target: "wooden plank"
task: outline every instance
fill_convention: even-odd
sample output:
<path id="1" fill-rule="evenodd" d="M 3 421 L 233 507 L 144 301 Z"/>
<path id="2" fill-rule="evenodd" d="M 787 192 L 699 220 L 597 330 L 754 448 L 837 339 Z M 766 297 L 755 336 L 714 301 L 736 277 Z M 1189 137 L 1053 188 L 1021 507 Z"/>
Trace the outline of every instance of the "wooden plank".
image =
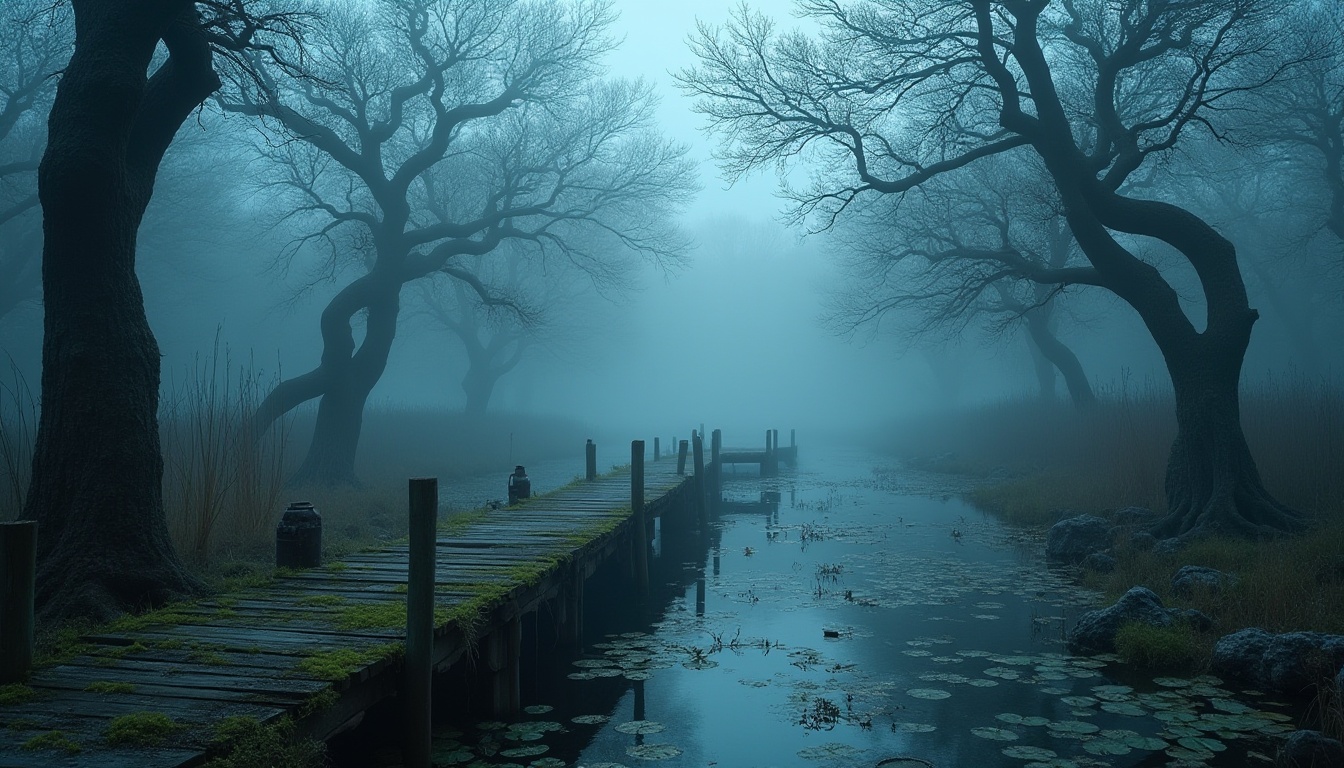
<path id="1" fill-rule="evenodd" d="M 25 722 L 68 732 L 86 748 L 71 762 L 53 752 L 27 752 L 21 746 L 32 734 L 21 729 L 0 729 L 0 766 L 86 765 L 97 768 L 134 764 L 139 768 L 179 768 L 203 761 L 203 734 L 221 718 L 241 713 L 269 719 L 294 709 L 311 696 L 330 687 L 341 695 L 337 704 L 300 722 L 303 731 L 321 739 L 350 717 L 397 691 L 399 681 L 384 672 L 401 666 L 385 660 L 371 662 L 336 684 L 297 670 L 300 661 L 313 653 L 346 648 L 363 651 L 403 639 L 404 627 L 344 630 L 335 626 L 348 608 L 406 600 L 407 545 L 393 544 L 345 557 L 341 565 L 287 574 L 264 586 L 175 608 L 170 612 L 188 623 L 150 625 L 134 630 L 94 633 L 83 638 L 94 650 L 56 667 L 40 670 L 31 681 L 39 697 L 23 704 L 0 708 L 0 725 Z M 590 573 L 630 542 L 631 475 L 622 472 L 542 497 L 518 507 L 491 512 L 451 535 L 434 536 L 435 606 L 452 608 L 477 598 L 480 585 L 503 585 L 505 593 L 480 632 L 486 636 L 559 593 L 562 582 L 576 573 Z M 171 750 L 117 750 L 102 744 L 101 732 L 116 715 L 162 710 L 194 726 Z M 670 462 L 645 467 L 646 514 L 657 515 L 687 501 L 687 477 L 675 475 Z M 432 663 L 440 669 L 460 658 L 469 646 L 458 628 L 445 624 L 434 628 Z M 564 560 L 531 585 L 513 584 L 510 570 L 553 557 Z M 101 694 L 86 690 L 90 684 L 103 681 L 134 684 L 131 693 Z M 574 541 L 575 535 L 612 522 L 615 526 L 584 541 Z"/>

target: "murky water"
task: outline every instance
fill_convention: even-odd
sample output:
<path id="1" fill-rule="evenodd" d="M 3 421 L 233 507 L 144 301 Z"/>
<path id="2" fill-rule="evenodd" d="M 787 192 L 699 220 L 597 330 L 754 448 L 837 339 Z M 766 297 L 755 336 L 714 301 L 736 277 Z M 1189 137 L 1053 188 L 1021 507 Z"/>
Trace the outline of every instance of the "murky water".
<path id="1" fill-rule="evenodd" d="M 534 637 L 523 690 L 527 713 L 512 723 L 459 719 L 440 728 L 435 758 L 438 765 L 612 768 L 616 766 L 1027 766 L 1236 766 L 1266 764 L 1273 734 L 1289 728 L 1287 707 L 1237 692 L 1216 678 L 1152 678 L 1107 659 L 1070 657 L 1062 646 L 1063 629 L 1096 598 L 1040 564 L 1037 545 L 966 506 L 938 481 L 891 469 L 889 461 L 858 452 L 806 452 L 798 472 L 764 480 L 749 472 L 726 476 L 725 495 L 730 499 L 707 544 L 687 532 L 664 531 L 659 540 L 655 594 L 641 610 L 619 587 L 605 599 L 610 610 L 589 618 L 583 655 L 550 656 L 545 641 Z M 779 504 L 759 503 L 777 492 Z"/>

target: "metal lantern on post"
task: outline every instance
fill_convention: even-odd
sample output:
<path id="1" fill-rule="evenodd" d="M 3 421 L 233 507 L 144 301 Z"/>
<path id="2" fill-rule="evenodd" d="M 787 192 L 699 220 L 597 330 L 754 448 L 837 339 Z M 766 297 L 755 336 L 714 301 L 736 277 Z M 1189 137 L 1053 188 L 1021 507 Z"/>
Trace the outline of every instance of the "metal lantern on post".
<path id="1" fill-rule="evenodd" d="M 322 522 L 320 514 L 309 501 L 292 502 L 284 513 L 276 530 L 276 566 L 288 568 L 313 568 L 321 565 L 321 552 Z"/>
<path id="2" fill-rule="evenodd" d="M 516 465 L 514 472 L 508 477 L 508 502 L 511 506 L 531 496 L 531 484 L 523 465 Z"/>

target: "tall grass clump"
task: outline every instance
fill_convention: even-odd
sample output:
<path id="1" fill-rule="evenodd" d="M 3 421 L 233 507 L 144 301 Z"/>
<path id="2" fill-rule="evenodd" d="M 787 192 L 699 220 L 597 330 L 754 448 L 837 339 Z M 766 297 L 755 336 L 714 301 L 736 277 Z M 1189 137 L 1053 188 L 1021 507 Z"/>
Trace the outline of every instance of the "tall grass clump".
<path id="1" fill-rule="evenodd" d="M 38 404 L 21 371 L 11 359 L 9 376 L 0 380 L 0 521 L 15 520 L 22 513 L 29 485 L 34 444 L 38 419 Z"/>
<path id="2" fill-rule="evenodd" d="M 197 359 L 183 383 L 173 382 L 160 412 L 161 441 L 164 458 L 164 498 L 171 531 L 180 552 L 197 563 L 205 564 L 220 546 L 259 546 L 267 540 L 284 488 L 286 440 L 289 420 L 282 420 L 258 435 L 251 416 L 273 383 L 258 372 L 252 363 L 235 367 L 227 347 L 222 350 L 217 337 L 210 359 Z"/>
<path id="3" fill-rule="evenodd" d="M 1196 633 L 1188 625 L 1179 623 L 1166 627 L 1160 627 L 1138 622 L 1130 622 L 1120 626 L 1115 638 L 1116 652 L 1123 661 L 1140 667 L 1158 670 L 1183 670 L 1188 668 L 1196 661 L 1198 644 Z"/>

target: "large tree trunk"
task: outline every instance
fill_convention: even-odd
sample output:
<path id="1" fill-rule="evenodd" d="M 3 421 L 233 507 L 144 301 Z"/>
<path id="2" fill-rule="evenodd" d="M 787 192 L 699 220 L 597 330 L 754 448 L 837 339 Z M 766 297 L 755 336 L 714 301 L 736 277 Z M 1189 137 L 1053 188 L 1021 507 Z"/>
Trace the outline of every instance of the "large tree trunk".
<path id="1" fill-rule="evenodd" d="M 1064 380 L 1074 406 L 1080 410 L 1096 405 L 1096 398 L 1080 362 L 1070 348 L 1059 340 L 1049 327 L 1049 321 L 1032 312 L 1028 317 L 1028 330 L 1031 340 L 1042 356 L 1060 373 Z"/>
<path id="2" fill-rule="evenodd" d="M 502 374 L 493 369 L 487 364 L 478 364 L 473 361 L 462 380 L 461 385 L 466 396 L 465 413 L 472 416 L 480 416 L 486 413 L 495 385 Z"/>
<path id="3" fill-rule="evenodd" d="M 401 283 L 385 274 L 373 272 L 355 281 L 338 295 L 324 312 L 322 323 L 324 350 L 320 368 L 322 387 L 316 423 L 308 452 L 292 482 L 334 486 L 359 484 L 355 466 L 364 410 L 369 396 L 384 371 L 395 338 Z M 358 308 L 368 309 L 365 337 L 356 350 L 350 320 Z"/>
<path id="4" fill-rule="evenodd" d="M 1033 367 L 1037 380 L 1040 399 L 1046 403 L 1052 403 L 1057 397 L 1057 371 L 1054 365 L 1044 356 L 1035 340 L 1028 334 L 1026 338 L 1027 347 L 1032 359 Z"/>
<path id="5" fill-rule="evenodd" d="M 355 462 L 362 425 L 363 412 L 372 387 L 364 386 L 352 372 L 334 377 L 321 399 L 310 445 L 304 461 L 292 480 L 296 485 L 309 483 L 331 486 L 360 484 L 355 469 Z"/>
<path id="6" fill-rule="evenodd" d="M 49 119 L 49 140 L 38 177 L 44 214 L 43 288 L 45 309 L 40 418 L 25 516 L 39 521 L 37 597 L 44 622 L 83 617 L 105 619 L 123 611 L 150 607 L 198 589 L 175 555 L 167 529 L 161 495 L 162 462 L 157 420 L 161 356 L 145 314 L 135 267 L 136 236 L 162 155 L 184 118 L 218 86 L 203 40 L 183 40 L 195 19 L 194 5 L 103 0 L 75 0 L 77 46 L 59 86 Z M 167 34 L 171 57 L 147 83 L 146 72 L 157 44 Z"/>
<path id="7" fill-rule="evenodd" d="M 1219 344 L 1217 339 L 1199 336 L 1174 360 L 1168 360 L 1176 401 L 1178 432 L 1170 453 L 1166 478 L 1167 515 L 1153 527 L 1153 534 L 1160 537 L 1194 538 L 1211 532 L 1260 538 L 1302 528 L 1301 515 L 1279 503 L 1265 490 L 1245 438 L 1240 421 L 1239 380 L 1245 345 Z"/>

